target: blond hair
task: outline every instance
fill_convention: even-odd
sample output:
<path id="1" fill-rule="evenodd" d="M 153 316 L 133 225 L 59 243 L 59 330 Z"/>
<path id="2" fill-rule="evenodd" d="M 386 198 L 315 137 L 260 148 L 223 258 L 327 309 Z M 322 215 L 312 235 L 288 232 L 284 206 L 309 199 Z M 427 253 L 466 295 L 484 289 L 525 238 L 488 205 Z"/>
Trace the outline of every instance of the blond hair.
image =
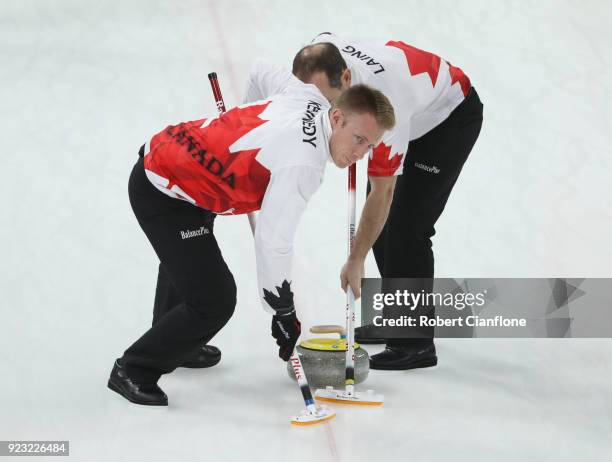
<path id="1" fill-rule="evenodd" d="M 393 107 L 387 97 L 380 91 L 366 85 L 359 84 L 351 87 L 341 93 L 334 103 L 334 108 L 338 108 L 349 113 L 367 113 L 373 116 L 381 129 L 385 130 L 391 130 L 395 125 L 395 115 Z"/>

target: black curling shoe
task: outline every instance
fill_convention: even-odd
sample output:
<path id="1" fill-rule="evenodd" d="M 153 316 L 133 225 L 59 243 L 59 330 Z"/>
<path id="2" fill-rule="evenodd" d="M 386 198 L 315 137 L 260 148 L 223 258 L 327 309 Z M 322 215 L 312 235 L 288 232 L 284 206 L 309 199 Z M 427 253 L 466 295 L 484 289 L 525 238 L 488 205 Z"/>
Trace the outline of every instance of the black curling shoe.
<path id="1" fill-rule="evenodd" d="M 404 370 L 436 366 L 437 362 L 436 350 L 434 344 L 429 345 L 401 346 L 387 346 L 383 352 L 374 355 L 370 357 L 370 368 L 380 370 Z"/>
<path id="2" fill-rule="evenodd" d="M 183 363 L 180 367 L 193 368 L 206 368 L 211 367 L 215 365 L 220 362 L 221 358 L 221 354 L 220 350 L 216 347 L 211 345 L 203 345 L 197 352 L 193 357 Z"/>
<path id="3" fill-rule="evenodd" d="M 136 404 L 152 406 L 168 406 L 168 400 L 167 396 L 156 383 L 144 384 L 135 383 L 127 374 L 125 370 L 121 365 L 118 360 L 116 360 L 108 382 L 108 387 L 126 399 Z"/>

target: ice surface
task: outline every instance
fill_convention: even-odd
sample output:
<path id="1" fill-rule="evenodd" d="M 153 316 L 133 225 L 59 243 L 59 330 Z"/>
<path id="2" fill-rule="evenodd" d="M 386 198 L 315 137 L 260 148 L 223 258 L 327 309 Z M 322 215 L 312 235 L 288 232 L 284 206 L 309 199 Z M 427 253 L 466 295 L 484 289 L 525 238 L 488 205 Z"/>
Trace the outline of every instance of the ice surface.
<path id="1" fill-rule="evenodd" d="M 256 56 L 288 66 L 296 50 L 320 32 L 327 30 L 350 36 L 396 38 L 440 54 L 469 74 L 485 105 L 484 129 L 438 224 L 434 244 L 438 277 L 610 277 L 612 215 L 609 179 L 612 164 L 611 109 L 612 4 L 604 1 L 350 1 L 316 2 L 216 1 L 4 0 L 0 3 L 1 222 L 0 425 L 0 439 L 70 439 L 72 461 L 240 460 L 303 461 L 428 460 L 608 460 L 612 427 L 610 340 L 439 340 L 439 366 L 433 369 L 404 372 L 372 371 L 366 386 L 386 395 L 383 409 L 337 408 L 338 417 L 326 427 L 292 428 L 288 419 L 302 408 L 299 390 L 287 377 L 269 333 L 269 320 L 257 300 L 252 243 L 246 217 L 220 217 L 215 232 L 240 288 L 236 315 L 213 342 L 223 350 L 222 363 L 209 370 L 179 370 L 160 380 L 171 402 L 168 409 L 149 409 L 130 404 L 105 388 L 112 362 L 150 324 L 157 260 L 133 217 L 127 198 L 127 179 L 139 145 L 167 124 L 216 113 L 206 74 L 216 70 L 228 107 L 240 102 L 243 78 Z M 295 282 L 298 307 L 305 326 L 343 322 L 344 298 L 338 287 L 338 272 L 345 256 L 346 173 L 329 166 L 325 183 L 304 217 L 296 245 Z M 359 165 L 358 208 L 363 201 L 365 165 Z M 366 266 L 369 276 L 378 275 L 371 258 Z"/>

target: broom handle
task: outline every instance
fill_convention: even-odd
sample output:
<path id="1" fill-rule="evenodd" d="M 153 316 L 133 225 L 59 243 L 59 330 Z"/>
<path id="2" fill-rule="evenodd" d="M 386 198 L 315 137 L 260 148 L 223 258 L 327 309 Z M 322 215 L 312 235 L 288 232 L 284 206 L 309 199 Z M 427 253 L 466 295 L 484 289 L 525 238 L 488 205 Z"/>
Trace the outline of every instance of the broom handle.
<path id="1" fill-rule="evenodd" d="M 294 349 L 290 359 L 291 364 L 303 397 L 307 409 L 314 413 L 316 409 L 309 385 L 307 381 L 301 361 L 295 349 Z M 208 74 L 208 76 L 219 113 L 222 114 L 226 111 L 226 109 L 221 92 L 216 73 L 214 72 Z M 256 222 L 256 217 L 253 212 L 248 214 L 249 222 L 253 236 L 255 234 Z"/>

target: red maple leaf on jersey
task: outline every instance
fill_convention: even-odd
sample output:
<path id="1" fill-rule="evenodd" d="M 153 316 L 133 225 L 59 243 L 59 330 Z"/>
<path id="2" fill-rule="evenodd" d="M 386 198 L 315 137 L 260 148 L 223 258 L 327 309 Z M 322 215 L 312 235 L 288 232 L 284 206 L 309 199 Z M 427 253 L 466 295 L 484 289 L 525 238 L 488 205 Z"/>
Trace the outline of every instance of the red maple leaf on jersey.
<path id="1" fill-rule="evenodd" d="M 229 154 L 229 149 L 231 145 L 254 129 L 267 122 L 259 117 L 271 102 L 266 103 L 244 107 L 236 107 L 223 114 L 217 119 L 212 121 L 209 126 L 204 129 L 208 147 L 212 151 L 219 153 L 225 152 Z"/>
<path id="2" fill-rule="evenodd" d="M 427 73 L 431 80 L 433 86 L 435 86 L 439 71 L 441 58 L 431 53 L 418 49 L 400 41 L 388 41 L 385 46 L 392 46 L 400 49 L 404 52 L 411 75 L 414 76 L 423 73 Z"/>
<path id="3" fill-rule="evenodd" d="M 160 147 L 162 152 L 145 160 L 145 167 L 169 179 L 168 190 L 175 184 L 200 206 L 216 213 L 244 213 L 259 209 L 270 177 L 270 172 L 255 159 L 260 147 L 230 153 L 230 147 L 237 141 L 267 121 L 259 117 L 269 103 L 231 109 L 204 127 L 205 119 L 172 126 L 156 136 L 158 142 L 168 141 Z"/>
<path id="4" fill-rule="evenodd" d="M 471 86 L 471 83 L 469 79 L 463 72 L 460 68 L 453 66 L 447 61 L 446 61 L 449 67 L 449 71 L 451 78 L 451 86 L 459 80 L 463 94 L 467 97 L 468 92 Z"/>
<path id="5" fill-rule="evenodd" d="M 204 130 L 205 142 L 210 153 L 222 163 L 224 170 L 224 180 L 211 185 L 211 191 L 202 191 L 208 199 L 215 198 L 213 207 L 217 210 L 225 211 L 233 208 L 242 213 L 259 209 L 270 177 L 270 172 L 258 162 L 255 158 L 261 148 L 240 151 L 230 152 L 230 146 L 253 130 L 267 121 L 259 117 L 269 104 L 268 102 L 263 104 L 231 109 L 215 120 Z"/>
<path id="6" fill-rule="evenodd" d="M 391 176 L 395 175 L 396 171 L 401 167 L 404 154 L 395 153 L 390 159 L 391 150 L 391 146 L 387 146 L 384 142 L 382 142 L 374 148 L 368 163 L 368 176 Z"/>

